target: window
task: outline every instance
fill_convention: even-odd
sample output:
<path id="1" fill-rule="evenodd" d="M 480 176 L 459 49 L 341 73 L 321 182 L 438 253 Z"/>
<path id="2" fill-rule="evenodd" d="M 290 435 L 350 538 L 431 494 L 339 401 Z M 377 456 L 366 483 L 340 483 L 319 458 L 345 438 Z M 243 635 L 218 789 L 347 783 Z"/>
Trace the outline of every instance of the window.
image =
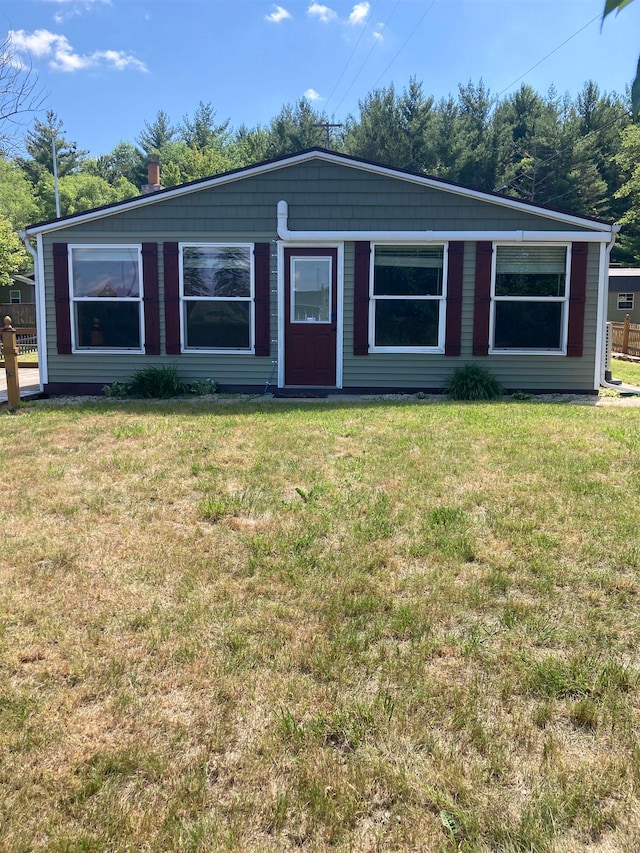
<path id="1" fill-rule="evenodd" d="M 139 246 L 134 245 L 102 246 L 69 246 L 72 317 L 72 337 L 74 350 L 115 350 L 142 351 L 143 337 L 141 251 Z"/>
<path id="2" fill-rule="evenodd" d="M 331 299 L 332 261 L 331 257 L 304 258 L 295 257 L 291 260 L 292 265 L 291 276 L 292 280 L 291 293 L 291 323 L 305 323 L 314 322 L 327 324 L 331 322 Z"/>
<path id="3" fill-rule="evenodd" d="M 618 310 L 633 310 L 634 306 L 634 292 L 630 293 L 619 293 L 617 299 L 617 304 Z"/>
<path id="4" fill-rule="evenodd" d="M 181 284 L 183 347 L 188 350 L 223 350 L 252 351 L 254 318 L 253 311 L 254 287 L 251 245 L 181 244 Z"/>
<path id="5" fill-rule="evenodd" d="M 371 333 L 372 349 L 403 351 L 441 351 L 443 347 L 445 314 L 444 308 L 445 292 L 444 283 L 446 276 L 444 246 L 395 246 L 375 245 L 374 250 L 372 293 Z"/>
<path id="6" fill-rule="evenodd" d="M 21 292 L 18 290 L 11 290 L 9 294 L 10 300 L 10 304 L 21 304 Z"/>
<path id="7" fill-rule="evenodd" d="M 566 340 L 569 254 L 565 245 L 554 245 L 516 246 L 505 245 L 496 247 L 491 312 L 492 334 L 492 351 L 506 351 L 565 352 Z"/>

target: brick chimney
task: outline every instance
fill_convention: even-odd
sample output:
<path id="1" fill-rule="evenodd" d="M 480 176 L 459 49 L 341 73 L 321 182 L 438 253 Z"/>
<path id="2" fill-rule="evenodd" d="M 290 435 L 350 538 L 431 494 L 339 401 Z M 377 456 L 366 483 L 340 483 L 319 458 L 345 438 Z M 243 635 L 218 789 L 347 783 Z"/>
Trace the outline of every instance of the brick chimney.
<path id="1" fill-rule="evenodd" d="M 148 160 L 148 184 L 141 186 L 141 194 L 144 195 L 153 193 L 163 189 L 160 182 L 160 165 L 157 155 L 151 155 Z"/>

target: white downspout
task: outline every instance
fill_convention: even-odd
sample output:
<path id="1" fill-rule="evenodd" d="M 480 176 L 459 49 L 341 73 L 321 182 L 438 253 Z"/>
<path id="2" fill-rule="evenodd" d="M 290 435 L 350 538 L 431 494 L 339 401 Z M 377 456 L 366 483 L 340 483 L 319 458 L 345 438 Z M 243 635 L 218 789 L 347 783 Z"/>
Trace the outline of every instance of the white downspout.
<path id="1" fill-rule="evenodd" d="M 279 238 L 286 242 L 309 243 L 331 241 L 365 241 L 395 243 L 403 243 L 415 241 L 428 242 L 432 241 L 442 242 L 455 240 L 472 241 L 504 241 L 533 243 L 538 242 L 609 242 L 610 232 L 549 231 L 545 232 L 524 230 L 502 231 L 476 230 L 423 230 L 419 231 L 407 230 L 380 230 L 376 231 L 348 230 L 319 230 L 297 231 L 290 230 L 288 226 L 288 203 L 281 199 L 277 205 L 277 228 Z"/>
<path id="2" fill-rule="evenodd" d="M 599 385 L 596 385 L 596 389 L 600 387 L 608 388 L 620 391 L 620 386 L 606 381 L 605 376 L 606 365 L 603 351 L 606 332 L 606 328 L 608 308 L 608 272 L 611 252 L 614 245 L 617 234 L 621 228 L 618 224 L 613 227 L 612 239 L 606 246 L 601 258 L 601 268 L 600 273 L 602 277 L 603 284 L 601 296 L 601 311 L 596 344 L 596 354 L 600 362 L 596 369 L 596 378 L 599 373 Z"/>
<path id="3" fill-rule="evenodd" d="M 34 263 L 34 274 L 37 340 L 40 386 L 40 392 L 44 390 L 44 385 L 48 380 L 48 370 L 46 352 L 46 338 L 44 300 L 44 294 L 43 290 L 44 282 L 42 263 L 42 256 L 41 235 L 38 235 L 39 254 L 34 248 L 26 231 L 20 231 L 19 235 L 32 258 Z"/>

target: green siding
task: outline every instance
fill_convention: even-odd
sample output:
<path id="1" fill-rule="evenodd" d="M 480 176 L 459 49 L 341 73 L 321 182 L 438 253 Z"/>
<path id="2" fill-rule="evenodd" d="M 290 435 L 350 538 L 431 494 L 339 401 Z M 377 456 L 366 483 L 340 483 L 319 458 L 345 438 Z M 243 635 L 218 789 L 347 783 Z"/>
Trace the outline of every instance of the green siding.
<path id="1" fill-rule="evenodd" d="M 190 239 L 196 236 L 242 234 L 256 240 L 266 240 L 275 237 L 277 201 L 284 199 L 289 203 L 289 227 L 294 230 L 329 229 L 403 229 L 422 230 L 445 229 L 533 229 L 570 231 L 580 229 L 537 214 L 515 210 L 493 202 L 471 199 L 444 189 L 424 187 L 410 181 L 366 172 L 361 169 L 339 164 L 318 162 L 286 166 L 262 174 L 246 177 L 209 189 L 202 189 L 173 199 L 159 196 L 157 200 L 137 209 L 113 214 L 97 220 L 65 229 L 68 234 L 79 233 L 85 237 L 130 234 L 162 236 L 169 235 L 167 239 Z"/>
<path id="2" fill-rule="evenodd" d="M 597 295 L 598 290 L 599 246 L 595 244 L 589 245 L 583 357 L 571 359 L 561 355 L 533 355 L 493 354 L 479 358 L 472 355 L 475 265 L 475 243 L 465 243 L 462 313 L 462 344 L 460 357 L 449 357 L 442 354 L 372 353 L 366 356 L 353 356 L 352 337 L 345 336 L 344 386 L 370 388 L 394 386 L 418 390 L 422 388 L 443 388 L 457 365 L 475 362 L 492 372 L 508 388 L 515 390 L 522 389 L 594 390 Z M 345 324 L 348 330 L 352 327 L 353 299 L 353 276 L 345 274 L 345 318 L 349 310 L 349 319 Z M 353 256 L 353 248 L 351 243 L 351 253 L 345 252 L 345 257 Z"/>

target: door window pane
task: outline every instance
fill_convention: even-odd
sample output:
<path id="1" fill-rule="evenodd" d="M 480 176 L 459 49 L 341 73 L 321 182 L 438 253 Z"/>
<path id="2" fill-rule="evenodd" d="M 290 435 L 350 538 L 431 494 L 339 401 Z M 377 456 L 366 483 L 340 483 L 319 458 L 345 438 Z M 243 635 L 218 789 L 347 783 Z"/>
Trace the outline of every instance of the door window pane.
<path id="1" fill-rule="evenodd" d="M 291 322 L 316 322 L 329 323 L 331 319 L 331 287 L 332 267 L 331 258 L 293 258 L 291 273 Z"/>

